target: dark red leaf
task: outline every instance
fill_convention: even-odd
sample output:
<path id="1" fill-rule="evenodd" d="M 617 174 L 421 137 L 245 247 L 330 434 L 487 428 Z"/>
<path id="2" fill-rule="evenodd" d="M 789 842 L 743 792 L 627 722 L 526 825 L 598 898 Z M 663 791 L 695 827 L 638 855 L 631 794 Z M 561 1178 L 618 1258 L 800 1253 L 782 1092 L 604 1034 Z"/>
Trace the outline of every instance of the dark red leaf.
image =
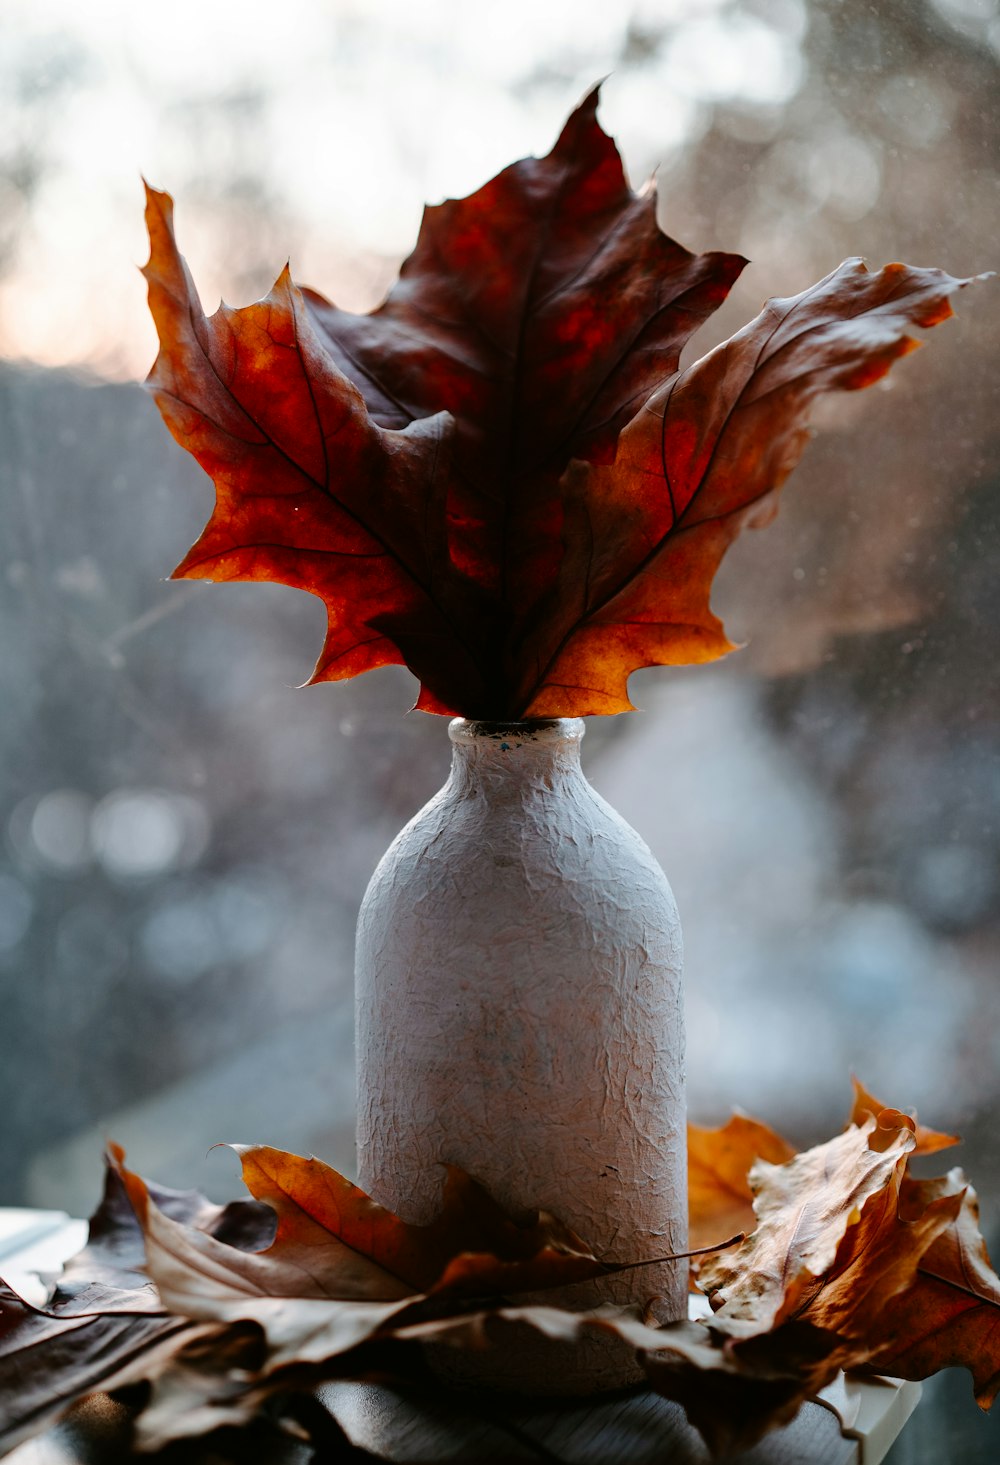
<path id="1" fill-rule="evenodd" d="M 960 280 L 894 263 L 874 276 L 853 260 L 795 299 L 774 301 L 730 342 L 678 375 L 680 349 L 725 296 L 746 261 L 728 254 L 692 255 L 657 228 L 655 191 L 629 189 L 616 148 L 596 122 L 596 90 L 574 111 L 549 155 L 515 162 L 473 195 L 426 209 L 415 249 L 385 303 L 369 315 L 354 315 L 293 284 L 286 269 L 261 303 L 206 318 L 174 239 L 169 196 L 148 189 L 149 295 L 162 346 L 149 382 L 171 431 L 215 480 L 218 501 L 208 527 L 174 573 L 199 579 L 274 579 L 320 596 L 330 627 L 312 680 L 342 679 L 387 663 L 406 662 L 422 682 L 419 708 L 485 718 L 568 716 L 626 710 L 628 674 L 645 665 L 711 660 L 732 648 L 708 605 L 712 580 L 727 546 L 745 524 L 763 522 L 805 443 L 808 409 L 819 392 L 867 387 L 916 344 L 909 332 L 945 320 Z"/>
<path id="2" fill-rule="evenodd" d="M 610 462 L 619 431 L 657 384 L 676 369 L 682 345 L 724 298 L 745 261 L 727 254 L 693 255 L 658 230 L 653 189 L 636 196 L 627 185 L 616 148 L 596 123 L 596 91 L 574 112 L 549 156 L 517 162 L 472 196 L 427 209 L 414 252 L 385 304 L 369 316 L 351 315 L 282 276 L 265 302 L 206 318 L 174 241 L 170 198 L 147 190 L 151 257 L 146 273 L 162 350 L 149 381 L 170 429 L 216 480 L 218 506 L 206 532 L 175 572 L 181 577 L 278 580 L 318 594 L 328 607 L 330 630 L 313 680 L 336 679 L 404 659 L 422 680 L 421 708 L 510 716 L 520 640 L 559 567 L 563 516 L 559 479 L 571 458 Z"/>

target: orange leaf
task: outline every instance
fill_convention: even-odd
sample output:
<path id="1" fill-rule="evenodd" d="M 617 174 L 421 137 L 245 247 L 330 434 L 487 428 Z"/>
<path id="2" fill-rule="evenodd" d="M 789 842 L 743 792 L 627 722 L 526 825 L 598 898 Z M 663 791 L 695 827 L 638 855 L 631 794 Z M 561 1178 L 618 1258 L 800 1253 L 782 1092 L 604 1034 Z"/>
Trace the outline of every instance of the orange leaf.
<path id="1" fill-rule="evenodd" d="M 908 1221 L 900 1213 L 900 1185 L 905 1183 L 905 1171 L 897 1167 L 884 1187 L 866 1198 L 855 1223 L 847 1228 L 830 1268 L 807 1289 L 794 1312 L 796 1317 L 839 1338 L 835 1356 L 839 1367 L 851 1367 L 870 1358 L 873 1338 L 887 1315 L 896 1309 L 899 1296 L 911 1286 L 930 1247 L 953 1224 L 961 1202 L 959 1197 L 943 1196 L 924 1207 Z"/>
<path id="2" fill-rule="evenodd" d="M 684 1339 L 646 1357 L 647 1372 L 658 1391 L 682 1404 L 713 1450 L 725 1452 L 751 1447 L 765 1431 L 791 1418 L 802 1403 L 831 1381 L 839 1369 L 870 1365 L 890 1324 L 922 1281 L 922 1269 L 954 1225 L 962 1197 L 928 1192 L 905 1206 L 907 1160 L 915 1145 L 914 1120 L 882 1105 L 878 1121 L 869 1114 L 834 1140 L 779 1164 L 757 1163 L 750 1175 L 760 1227 L 736 1253 L 704 1263 L 700 1280 L 717 1310 L 707 1323 L 711 1344 Z M 943 1366 L 955 1340 L 946 1339 L 933 1366 Z M 920 1323 L 911 1315 L 903 1329 L 911 1339 Z M 914 1377 L 923 1377 L 921 1361 L 913 1359 Z"/>
<path id="3" fill-rule="evenodd" d="M 545 1211 L 518 1220 L 508 1215 L 480 1185 L 456 1166 L 442 1166 L 444 1181 L 441 1211 L 432 1223 L 419 1227 L 402 1221 L 325 1163 L 261 1146 L 234 1146 L 242 1161 L 244 1181 L 252 1195 L 274 1207 L 279 1221 L 272 1254 L 284 1262 L 298 1257 L 312 1276 L 332 1279 L 329 1285 L 338 1286 L 344 1250 L 368 1259 L 400 1284 L 401 1292 L 460 1293 L 477 1296 L 562 1285 L 603 1275 L 618 1268 L 601 1263 L 577 1235 Z"/>
<path id="4" fill-rule="evenodd" d="M 767 1125 L 743 1115 L 734 1114 L 724 1126 L 712 1130 L 693 1124 L 688 1124 L 688 1182 L 689 1238 L 692 1247 L 708 1245 L 738 1231 L 752 1232 L 756 1226 L 749 1172 L 757 1159 L 781 1165 L 795 1155 L 794 1149 Z"/>
<path id="5" fill-rule="evenodd" d="M 272 1367 L 294 1362 L 312 1363 L 351 1351 L 407 1308 L 412 1293 L 370 1259 L 343 1244 L 331 1248 L 322 1271 L 311 1272 L 295 1244 L 287 1257 L 273 1246 L 263 1253 L 245 1253 L 170 1218 L 153 1202 L 143 1179 L 125 1168 L 122 1150 L 111 1146 L 111 1160 L 121 1178 L 145 1236 L 146 1268 L 166 1309 L 189 1318 L 220 1323 L 251 1321 L 263 1328 L 268 1342 Z"/>

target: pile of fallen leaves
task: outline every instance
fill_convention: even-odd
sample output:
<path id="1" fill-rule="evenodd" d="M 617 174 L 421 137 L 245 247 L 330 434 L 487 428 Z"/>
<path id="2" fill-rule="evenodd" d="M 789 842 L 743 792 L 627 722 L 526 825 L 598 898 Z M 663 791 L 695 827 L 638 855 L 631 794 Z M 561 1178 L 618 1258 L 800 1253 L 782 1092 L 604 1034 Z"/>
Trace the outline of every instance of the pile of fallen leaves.
<path id="1" fill-rule="evenodd" d="M 515 162 L 471 196 L 426 208 L 416 246 L 384 304 L 370 314 L 353 314 L 293 282 L 287 268 L 264 301 L 206 316 L 176 243 L 169 195 L 148 189 L 149 299 L 161 346 L 149 383 L 171 432 L 215 480 L 215 513 L 174 576 L 215 580 L 273 580 L 310 592 L 325 602 L 329 630 L 312 681 L 347 678 L 386 664 L 405 663 L 422 683 L 417 706 L 426 711 L 500 720 L 613 713 L 629 710 L 628 677 L 637 667 L 713 661 L 734 648 L 709 605 L 713 577 L 741 528 L 766 523 L 808 439 L 807 421 L 817 395 L 869 386 L 920 343 L 910 332 L 947 320 L 963 279 L 895 262 L 872 274 L 854 258 L 796 297 L 773 300 L 731 339 L 681 371 L 681 350 L 727 295 L 746 262 L 739 254 L 689 252 L 657 227 L 655 189 L 630 190 L 615 145 L 596 122 L 596 90 L 574 111 L 549 155 Z"/>
<path id="2" fill-rule="evenodd" d="M 847 1369 L 918 1380 L 949 1364 L 970 1368 L 978 1402 L 987 1409 L 1000 1389 L 1000 1286 L 980 1235 L 975 1195 L 958 1169 L 938 1179 L 916 1179 L 909 1161 L 957 1142 L 878 1102 L 856 1084 L 854 1110 L 843 1134 L 800 1155 L 762 1123 L 737 1115 L 720 1129 L 689 1128 L 691 1244 L 715 1253 L 692 1260 L 692 1287 L 708 1295 L 709 1318 L 653 1327 L 639 1307 L 578 1311 L 537 1302 L 534 1294 L 642 1264 L 643 1258 L 596 1258 L 581 1238 L 549 1214 L 510 1217 L 467 1174 L 447 1166 L 440 1216 L 428 1226 L 407 1225 L 325 1164 L 260 1146 L 237 1147 L 251 1199 L 219 1208 L 195 1193 L 162 1190 L 127 1170 L 121 1150 L 111 1149 L 104 1197 L 90 1225 L 88 1245 L 65 1268 L 44 1308 L 34 1308 L 0 1285 L 0 1452 L 43 1430 L 81 1397 L 130 1388 L 136 1447 L 149 1451 L 225 1427 L 250 1426 L 261 1416 L 298 1439 L 345 1440 L 313 1392 L 323 1380 L 411 1379 L 427 1343 L 471 1351 L 517 1345 L 515 1324 L 571 1347 L 591 1332 L 615 1335 L 636 1350 L 654 1391 L 681 1404 L 714 1453 L 748 1447 Z M 721 1239 L 736 1227 L 751 1232 L 723 1253 Z"/>

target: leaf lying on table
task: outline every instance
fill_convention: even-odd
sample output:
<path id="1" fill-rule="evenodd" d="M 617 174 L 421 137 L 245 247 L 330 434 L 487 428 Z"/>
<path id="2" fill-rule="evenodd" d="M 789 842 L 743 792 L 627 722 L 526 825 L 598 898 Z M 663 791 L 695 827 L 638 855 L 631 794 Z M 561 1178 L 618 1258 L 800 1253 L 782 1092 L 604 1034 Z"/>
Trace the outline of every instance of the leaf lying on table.
<path id="1" fill-rule="evenodd" d="M 631 191 L 617 149 L 596 121 L 596 89 L 569 119 L 550 154 L 515 162 L 471 196 L 426 208 L 415 249 L 386 301 L 370 315 L 354 315 L 293 284 L 287 267 L 266 300 L 206 317 L 175 241 L 169 195 L 146 191 L 151 257 L 145 271 L 161 349 L 148 382 L 171 432 L 215 480 L 216 506 L 208 526 L 174 573 L 189 578 L 278 581 L 315 594 L 326 604 L 329 630 L 312 681 L 347 678 L 382 665 L 405 662 L 421 682 L 418 708 L 494 720 L 627 711 L 629 673 L 646 665 L 710 661 L 733 649 L 709 606 L 711 583 L 725 550 L 742 528 L 770 517 L 777 491 L 805 448 L 808 412 L 819 393 L 868 387 L 917 344 L 909 332 L 946 320 L 961 282 L 937 270 L 891 264 L 873 275 L 853 259 L 795 298 L 774 300 L 733 339 L 681 372 L 680 349 L 724 299 L 746 262 L 737 254 L 691 254 L 657 228 L 655 190 Z"/>
<path id="2" fill-rule="evenodd" d="M 273 1250 L 287 1260 L 301 1255 L 313 1277 L 328 1275 L 339 1296 L 345 1295 L 339 1275 L 346 1254 L 370 1269 L 362 1295 L 400 1297 L 419 1291 L 443 1295 L 480 1297 L 568 1284 L 610 1274 L 621 1267 L 598 1260 L 587 1245 L 565 1225 L 544 1210 L 516 1221 L 475 1181 L 457 1166 L 445 1165 L 440 1215 L 427 1226 L 406 1224 L 326 1164 L 260 1146 L 234 1146 L 242 1161 L 244 1183 L 253 1196 L 273 1207 L 279 1221 Z"/>
<path id="3" fill-rule="evenodd" d="M 65 1266 L 44 1310 L 29 1306 L 7 1287 L 0 1283 L 0 1449 L 5 1451 L 54 1422 L 73 1401 L 92 1392 L 150 1376 L 162 1360 L 173 1357 L 178 1349 L 205 1335 L 205 1329 L 166 1310 L 144 1270 L 145 1248 L 142 1233 L 117 1172 L 108 1166 L 103 1198 L 91 1221 L 87 1247 Z M 193 1231 L 223 1238 L 231 1248 L 260 1246 L 274 1234 L 274 1214 L 251 1200 L 220 1208 L 194 1192 L 178 1192 L 152 1185 L 149 1191 L 159 1209 Z"/>
<path id="4" fill-rule="evenodd" d="M 691 1127 L 691 1238 L 714 1241 L 716 1253 L 691 1268 L 714 1311 L 706 1321 L 650 1327 L 639 1307 L 575 1311 L 555 1292 L 552 1304 L 518 1302 L 518 1293 L 560 1287 L 653 1259 L 603 1262 L 571 1231 L 547 1213 L 510 1217 L 465 1173 L 447 1166 L 440 1216 L 428 1226 L 409 1226 L 323 1163 L 259 1146 L 237 1147 L 252 1200 L 225 1208 L 149 1185 L 126 1168 L 121 1150 L 111 1149 L 107 1189 L 84 1252 L 70 1263 L 45 1310 L 30 1310 L 8 1290 L 0 1296 L 0 1451 L 44 1427 L 77 1397 L 144 1379 L 151 1386 L 136 1423 L 136 1441 L 145 1449 L 266 1416 L 299 1437 L 323 1415 L 311 1393 L 323 1379 L 408 1376 L 421 1344 L 503 1349 L 512 1326 L 570 1345 L 591 1334 L 610 1334 L 639 1351 L 653 1389 L 682 1404 L 715 1453 L 743 1449 L 792 1416 L 844 1367 L 917 1378 L 954 1363 L 970 1367 L 980 1405 L 988 1406 L 1000 1387 L 1000 1288 L 979 1233 L 974 1196 L 957 1170 L 940 1180 L 914 1179 L 908 1160 L 954 1142 L 879 1102 L 857 1084 L 851 1122 L 835 1139 L 798 1155 L 772 1129 L 739 1115 L 716 1131 Z M 725 1255 L 720 1233 L 745 1217 L 756 1229 Z"/>

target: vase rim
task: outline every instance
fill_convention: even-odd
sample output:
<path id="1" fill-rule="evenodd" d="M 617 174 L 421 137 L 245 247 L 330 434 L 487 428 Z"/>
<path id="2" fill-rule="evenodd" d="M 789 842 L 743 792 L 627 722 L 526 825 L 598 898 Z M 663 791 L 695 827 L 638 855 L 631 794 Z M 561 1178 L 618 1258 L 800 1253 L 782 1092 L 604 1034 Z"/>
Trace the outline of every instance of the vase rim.
<path id="1" fill-rule="evenodd" d="M 461 744 L 490 743 L 501 745 L 506 741 L 515 741 L 519 744 L 529 743 L 540 744 L 578 743 L 586 732 L 583 718 L 545 718 L 522 720 L 485 720 L 456 717 L 449 723 L 449 736 L 452 742 Z"/>

